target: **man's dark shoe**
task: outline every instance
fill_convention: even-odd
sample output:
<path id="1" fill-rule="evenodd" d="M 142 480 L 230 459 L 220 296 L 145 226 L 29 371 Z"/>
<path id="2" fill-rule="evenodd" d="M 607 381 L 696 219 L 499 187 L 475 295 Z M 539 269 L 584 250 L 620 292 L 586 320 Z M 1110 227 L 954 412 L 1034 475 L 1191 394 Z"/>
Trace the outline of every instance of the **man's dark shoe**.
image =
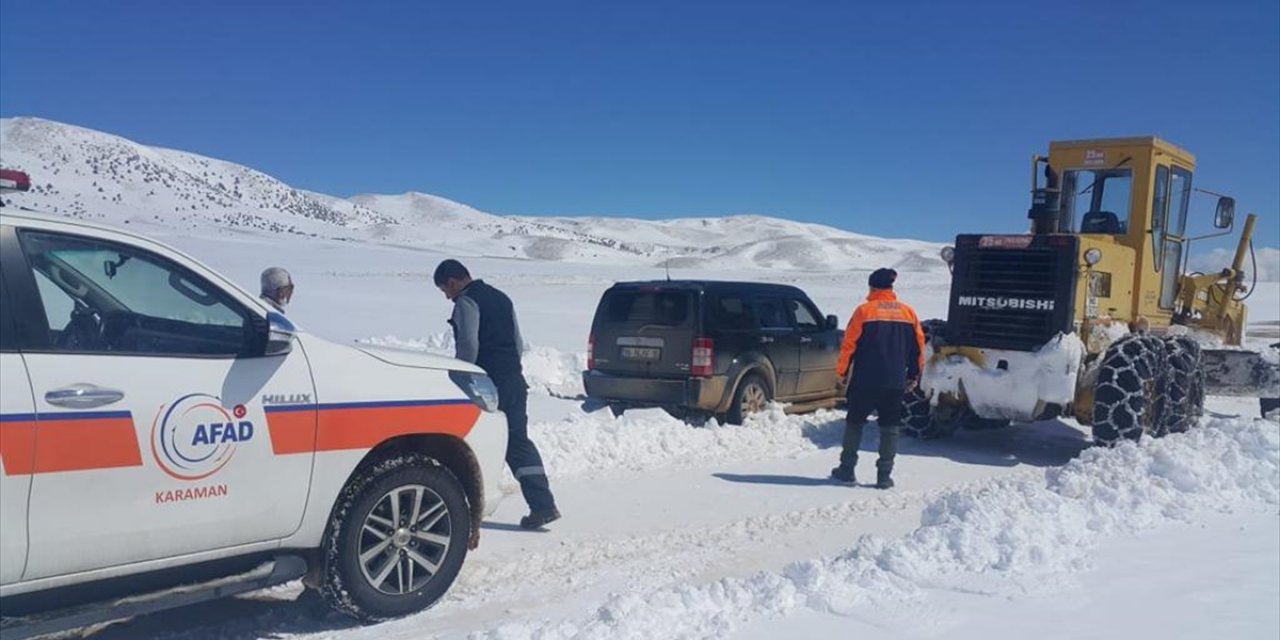
<path id="1" fill-rule="evenodd" d="M 519 524 L 520 527 L 527 530 L 535 530 L 543 528 L 546 525 L 561 518 L 561 515 L 558 509 L 553 508 L 549 511 L 543 512 L 534 512 L 529 515 L 522 518 Z"/>
<path id="2" fill-rule="evenodd" d="M 830 476 L 832 480 L 851 485 L 856 483 L 855 478 L 854 471 L 852 468 L 841 466 L 832 469 Z"/>
<path id="3" fill-rule="evenodd" d="M 877 475 L 877 481 L 875 487 L 878 489 L 889 489 L 894 487 L 894 482 L 888 472 L 879 472 Z"/>

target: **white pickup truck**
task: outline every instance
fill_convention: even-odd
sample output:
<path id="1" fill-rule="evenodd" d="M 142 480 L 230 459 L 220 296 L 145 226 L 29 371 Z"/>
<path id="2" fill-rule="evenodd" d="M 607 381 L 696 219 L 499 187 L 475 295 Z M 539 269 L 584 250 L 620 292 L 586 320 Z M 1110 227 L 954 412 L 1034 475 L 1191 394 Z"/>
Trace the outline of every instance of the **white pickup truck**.
<path id="1" fill-rule="evenodd" d="M 334 608 L 369 622 L 428 608 L 447 591 L 478 539 L 480 519 L 496 507 L 507 435 L 495 388 L 479 368 L 457 360 L 417 353 L 338 345 L 297 330 L 284 316 L 194 259 L 142 236 L 4 207 L 0 212 L 0 607 L 4 639 L 27 637 L 261 588 L 301 578 Z"/>

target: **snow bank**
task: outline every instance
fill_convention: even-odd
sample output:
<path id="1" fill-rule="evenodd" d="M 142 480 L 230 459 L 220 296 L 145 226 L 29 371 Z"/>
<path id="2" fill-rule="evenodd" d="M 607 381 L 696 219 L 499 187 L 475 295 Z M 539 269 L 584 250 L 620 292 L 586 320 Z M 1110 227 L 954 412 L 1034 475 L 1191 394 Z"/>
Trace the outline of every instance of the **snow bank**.
<path id="1" fill-rule="evenodd" d="M 604 409 L 589 413 L 572 409 L 561 420 L 530 423 L 530 434 L 555 477 L 598 476 L 668 467 L 690 467 L 711 462 L 751 460 L 763 457 L 786 457 L 838 445 L 843 434 L 844 412 L 822 411 L 802 416 L 789 416 L 779 404 L 749 418 L 743 426 L 721 425 L 711 420 L 705 427 L 693 427 L 657 409 L 628 411 L 621 418 Z M 523 357 L 525 376 L 533 392 L 568 399 L 582 399 L 581 371 L 586 368 L 586 353 L 571 353 L 535 345 Z M 455 351 L 452 334 L 446 331 L 421 339 L 406 339 L 393 336 L 361 339 L 357 342 L 377 346 L 430 351 L 450 355 Z"/>
<path id="2" fill-rule="evenodd" d="M 509 624 L 471 637 L 479 640 L 543 640 L 577 638 L 707 638 L 728 636 L 740 622 L 756 617 L 785 615 L 803 608 L 875 621 L 896 611 L 909 618 L 909 608 L 928 606 L 928 589 L 947 589 L 1012 597 L 1053 588 L 1073 572 L 1089 567 L 1090 553 L 1101 538 L 1143 531 L 1171 521 L 1192 521 L 1201 513 L 1262 509 L 1273 513 L 1280 502 L 1280 424 L 1263 420 L 1213 420 L 1188 433 L 1137 443 L 1127 442 L 1113 449 L 1091 449 L 1066 465 L 1038 474 L 993 480 L 976 487 L 949 492 L 930 503 L 921 515 L 921 526 L 906 537 L 889 540 L 865 535 L 852 549 L 835 558 L 796 563 L 779 572 L 763 572 L 748 578 L 727 578 L 705 585 L 676 585 L 650 592 L 615 595 L 583 620 Z"/>
<path id="3" fill-rule="evenodd" d="M 1060 334 L 1037 352 L 1029 353 L 1001 351 L 998 358 L 1008 363 L 1007 370 L 996 369 L 996 362 L 987 362 L 983 368 L 963 356 L 956 355 L 927 367 L 922 384 L 923 388 L 932 393 L 935 400 L 942 394 L 963 395 L 977 414 L 984 418 L 1032 421 L 1036 418 L 1037 401 L 1067 405 L 1073 401 L 1075 394 L 1075 381 L 1085 353 L 1084 345 L 1076 334 Z"/>
<path id="4" fill-rule="evenodd" d="M 826 411 L 800 416 L 787 416 L 780 405 L 772 405 L 769 410 L 749 417 L 742 426 L 720 425 L 711 420 L 705 427 L 693 427 L 658 410 L 631 411 L 616 419 L 607 409 L 591 413 L 573 413 L 558 422 L 535 423 L 530 426 L 531 438 L 537 443 L 546 465 L 557 478 L 573 476 L 613 475 L 621 471 L 634 472 L 666 467 L 692 467 L 718 462 L 788 457 L 840 444 L 844 427 L 844 412 Z"/>
<path id="5" fill-rule="evenodd" d="M 529 346 L 522 359 L 526 380 L 533 391 L 560 397 L 577 398 L 584 393 L 580 373 L 586 369 L 586 354 L 565 352 L 545 346 Z M 425 351 L 451 356 L 455 353 L 455 342 L 451 331 L 445 331 L 423 338 L 404 339 L 394 336 L 374 337 L 357 340 L 359 344 Z"/>

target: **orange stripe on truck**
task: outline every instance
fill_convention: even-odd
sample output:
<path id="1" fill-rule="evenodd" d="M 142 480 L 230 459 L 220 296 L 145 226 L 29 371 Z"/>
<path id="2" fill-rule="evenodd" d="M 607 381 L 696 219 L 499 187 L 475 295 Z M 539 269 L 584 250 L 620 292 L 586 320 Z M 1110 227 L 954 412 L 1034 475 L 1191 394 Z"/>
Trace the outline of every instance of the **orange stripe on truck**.
<path id="1" fill-rule="evenodd" d="M 12 415 L 0 416 L 0 456 L 3 456 L 6 475 L 47 473 L 141 466 L 142 458 L 132 417 L 129 412 L 105 412 L 101 413 L 69 413 L 40 415 Z"/>
<path id="2" fill-rule="evenodd" d="M 442 434 L 466 438 L 478 419 L 482 409 L 469 400 L 434 400 L 430 401 L 405 401 L 272 407 L 266 409 L 273 450 L 278 455 L 318 451 L 370 449 L 387 440 L 398 436 L 418 434 Z"/>
<path id="3" fill-rule="evenodd" d="M 33 473 L 37 422 L 34 415 L 13 415 L 11 416 L 0 416 L 0 460 L 3 464 L 6 475 L 28 475 Z"/>

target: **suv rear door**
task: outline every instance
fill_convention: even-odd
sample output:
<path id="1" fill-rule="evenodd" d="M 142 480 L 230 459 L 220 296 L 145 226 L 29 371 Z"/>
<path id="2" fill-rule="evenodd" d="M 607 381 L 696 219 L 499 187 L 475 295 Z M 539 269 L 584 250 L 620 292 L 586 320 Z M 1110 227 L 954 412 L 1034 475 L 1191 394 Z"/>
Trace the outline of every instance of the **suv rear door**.
<path id="1" fill-rule="evenodd" d="M 790 398 L 796 394 L 799 372 L 800 335 L 794 326 L 787 298 L 783 295 L 770 293 L 756 293 L 754 297 L 754 306 L 759 325 L 758 341 L 760 350 L 768 357 L 774 366 L 776 378 L 773 392 L 774 398 Z"/>
<path id="2" fill-rule="evenodd" d="M 37 425 L 29 529 L 30 540 L 25 579 L 36 579 L 278 539 L 298 530 L 307 499 L 315 429 L 315 409 L 302 406 L 278 432 L 268 428 L 263 396 L 314 398 L 309 367 L 301 349 L 274 356 L 253 356 L 254 335 L 261 312 L 214 283 L 216 276 L 187 267 L 176 254 L 134 238 L 101 232 L 81 236 L 75 227 L 58 225 L 51 230 L 20 230 L 21 253 L 4 255 L 10 297 L 39 317 L 40 339 L 21 345 L 36 405 Z"/>
<path id="3" fill-rule="evenodd" d="M 700 291 L 687 287 L 644 286 L 611 287 L 602 297 L 596 313 L 592 334 L 594 366 L 600 372 L 641 377 L 669 378 L 688 377 L 691 372 L 693 342 L 698 328 Z"/>

